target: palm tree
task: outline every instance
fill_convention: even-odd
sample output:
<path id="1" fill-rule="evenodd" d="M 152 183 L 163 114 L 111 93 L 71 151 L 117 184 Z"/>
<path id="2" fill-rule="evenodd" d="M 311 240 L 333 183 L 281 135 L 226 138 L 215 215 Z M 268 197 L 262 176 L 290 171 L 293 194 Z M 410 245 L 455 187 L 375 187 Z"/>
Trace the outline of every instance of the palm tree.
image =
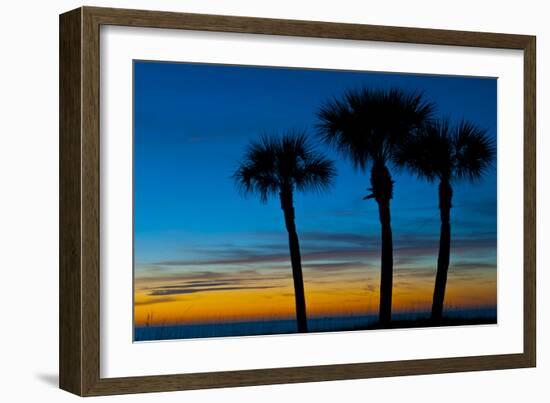
<path id="1" fill-rule="evenodd" d="M 481 178 L 491 165 L 496 154 L 494 141 L 488 137 L 486 131 L 469 122 L 463 121 L 452 128 L 448 120 L 443 120 L 429 123 L 413 137 L 408 140 L 396 155 L 395 162 L 410 169 L 414 173 L 430 182 L 439 181 L 439 205 L 441 225 L 437 271 L 433 296 L 432 311 L 432 319 L 439 322 L 442 318 L 447 276 L 450 259 L 451 233 L 450 212 L 452 207 L 453 183 L 464 180 L 474 182 Z"/>
<path id="2" fill-rule="evenodd" d="M 251 143 L 246 151 L 243 159 L 233 176 L 238 185 L 245 194 L 255 193 L 259 195 L 261 202 L 266 202 L 269 196 L 278 194 L 287 230 L 295 293 L 296 313 L 298 332 L 308 332 L 306 309 L 299 242 L 295 223 L 294 198 L 294 191 L 323 191 L 328 189 L 332 183 L 336 173 L 333 162 L 321 154 L 317 153 L 308 142 L 306 135 L 302 132 L 289 131 L 281 137 L 273 136 L 263 136 L 257 141 Z"/>
<path id="3" fill-rule="evenodd" d="M 363 199 L 374 199 L 378 205 L 382 244 L 379 319 L 381 325 L 387 325 L 391 320 L 391 312 L 393 277 L 393 246 L 391 225 L 390 202 L 393 196 L 394 183 L 390 170 L 395 151 L 407 136 L 424 124 L 431 118 L 434 108 L 433 104 L 425 101 L 422 94 L 413 92 L 408 93 L 399 89 L 381 90 L 360 89 L 347 92 L 341 99 L 335 99 L 324 104 L 317 113 L 319 120 L 318 127 L 320 136 L 326 143 L 335 147 L 341 154 L 350 159 L 356 169 L 365 172 L 370 165 L 370 193 Z"/>

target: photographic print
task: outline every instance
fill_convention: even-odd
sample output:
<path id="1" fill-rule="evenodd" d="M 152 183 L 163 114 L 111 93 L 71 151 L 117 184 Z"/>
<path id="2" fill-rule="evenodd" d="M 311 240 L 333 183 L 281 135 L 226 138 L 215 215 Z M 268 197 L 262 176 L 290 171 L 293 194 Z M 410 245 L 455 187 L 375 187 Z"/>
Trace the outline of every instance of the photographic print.
<path id="1" fill-rule="evenodd" d="M 408 328 L 443 326 L 489 325 L 497 323 L 497 78 L 189 63 L 135 60 L 133 67 L 134 162 L 134 342 L 144 341 Z"/>

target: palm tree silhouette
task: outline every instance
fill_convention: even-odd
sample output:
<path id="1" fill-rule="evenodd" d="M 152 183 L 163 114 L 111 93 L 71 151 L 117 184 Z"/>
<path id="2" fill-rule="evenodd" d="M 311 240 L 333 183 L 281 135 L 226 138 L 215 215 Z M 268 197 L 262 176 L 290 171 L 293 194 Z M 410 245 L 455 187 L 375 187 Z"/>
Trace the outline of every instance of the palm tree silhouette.
<path id="1" fill-rule="evenodd" d="M 485 172 L 490 166 L 496 154 L 496 150 L 493 140 L 487 136 L 486 131 L 469 122 L 463 121 L 451 128 L 448 120 L 433 121 L 426 126 L 402 145 L 401 149 L 396 154 L 395 162 L 399 165 L 404 166 L 429 182 L 439 181 L 439 205 L 441 225 L 437 271 L 432 304 L 432 319 L 439 322 L 442 318 L 447 276 L 450 259 L 451 233 L 450 212 L 452 207 L 453 183 L 462 180 L 474 182 L 481 178 Z"/>
<path id="2" fill-rule="evenodd" d="M 319 120 L 318 127 L 320 135 L 324 142 L 335 147 L 341 154 L 350 159 L 356 169 L 364 171 L 370 166 L 370 194 L 363 199 L 375 199 L 378 205 L 382 244 L 379 319 L 381 325 L 387 325 L 391 319 L 391 313 L 393 273 L 393 246 L 391 225 L 390 202 L 393 196 L 394 182 L 388 167 L 392 164 L 395 151 L 405 138 L 431 118 L 434 108 L 433 104 L 425 101 L 421 93 L 405 92 L 399 89 L 380 90 L 360 89 L 347 92 L 341 99 L 335 99 L 324 104 L 317 113 Z"/>
<path id="3" fill-rule="evenodd" d="M 323 191 L 328 189 L 332 183 L 336 173 L 333 162 L 314 150 L 308 141 L 305 133 L 301 132 L 289 131 L 281 137 L 273 136 L 262 136 L 259 141 L 252 142 L 246 151 L 243 159 L 233 176 L 238 185 L 245 194 L 258 194 L 261 202 L 266 202 L 269 196 L 278 194 L 287 230 L 295 293 L 296 313 L 298 332 L 308 332 L 306 309 L 299 242 L 295 223 L 294 198 L 294 191 Z"/>

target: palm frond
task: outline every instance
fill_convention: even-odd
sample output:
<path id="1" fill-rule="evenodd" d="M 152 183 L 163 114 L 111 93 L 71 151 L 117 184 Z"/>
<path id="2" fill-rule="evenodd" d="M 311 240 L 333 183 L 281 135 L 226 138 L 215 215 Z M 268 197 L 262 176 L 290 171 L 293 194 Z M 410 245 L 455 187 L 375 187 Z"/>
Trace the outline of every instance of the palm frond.
<path id="1" fill-rule="evenodd" d="M 417 175 L 431 182 L 437 179 L 444 180 L 465 180 L 474 181 L 480 178 L 491 165 L 496 153 L 494 142 L 487 134 L 486 130 L 480 128 L 470 122 L 462 121 L 452 128 L 448 119 L 433 121 L 419 129 L 416 133 L 400 145 L 394 155 L 394 161 L 395 165 L 406 168 Z"/>
<path id="2" fill-rule="evenodd" d="M 332 146 L 349 159 L 357 169 L 364 170 L 369 162 L 374 161 L 385 162 L 392 161 L 395 148 L 414 131 L 431 119 L 435 108 L 433 104 L 425 100 L 422 93 L 412 92 L 406 92 L 400 89 L 378 90 L 365 88 L 349 91 L 340 99 L 334 99 L 322 105 L 317 113 L 318 120 L 317 129 L 320 138 L 327 144 Z"/>
<path id="3" fill-rule="evenodd" d="M 483 176 L 486 171 L 492 164 L 496 156 L 496 146 L 494 140 L 488 136 L 486 130 L 478 127 L 472 123 L 462 120 L 456 127 L 454 135 L 455 161 L 455 176 L 459 179 L 465 179 L 474 182 Z"/>
<path id="4" fill-rule="evenodd" d="M 354 94 L 348 94 L 344 100 L 332 99 L 321 106 L 317 113 L 318 122 L 316 125 L 317 131 L 321 140 L 328 145 L 333 147 L 343 155 L 348 156 L 356 168 L 360 169 L 364 169 L 371 158 L 370 153 L 370 148 L 364 143 L 366 137 L 361 136 L 359 132 L 358 118 L 348 101 L 348 97 Z"/>
<path id="5" fill-rule="evenodd" d="M 255 193 L 259 195 L 262 202 L 266 202 L 269 196 L 285 190 L 296 189 L 300 191 L 320 191 L 328 189 L 332 183 L 336 175 L 334 163 L 323 155 L 317 152 L 309 142 L 305 132 L 291 130 L 280 136 L 274 135 L 261 137 L 259 141 L 252 142 L 246 150 L 244 157 L 233 176 L 241 192 L 245 195 Z"/>
<path id="6" fill-rule="evenodd" d="M 275 157 L 277 145 L 272 139 L 266 136 L 262 136 L 259 140 L 251 143 L 248 147 L 241 162 L 233 175 L 233 177 L 240 191 L 243 195 L 254 194 L 258 194 L 262 202 L 266 202 L 270 194 L 276 193 L 279 188 L 279 179 L 276 174 L 275 166 L 276 162 Z"/>
<path id="7" fill-rule="evenodd" d="M 452 156 L 453 152 L 452 135 L 448 119 L 444 119 L 437 121 L 433 120 L 421 127 L 398 146 L 394 155 L 394 163 L 396 166 L 408 169 L 418 176 L 432 182 L 438 179 L 447 178 L 451 177 L 453 170 L 453 165 Z"/>
<path id="8" fill-rule="evenodd" d="M 336 171 L 334 163 L 330 160 L 321 155 L 310 155 L 307 160 L 304 160 L 302 165 L 295 175 L 294 180 L 296 188 L 300 191 L 308 191 L 310 190 L 320 192 L 328 190 L 333 183 L 336 176 Z"/>

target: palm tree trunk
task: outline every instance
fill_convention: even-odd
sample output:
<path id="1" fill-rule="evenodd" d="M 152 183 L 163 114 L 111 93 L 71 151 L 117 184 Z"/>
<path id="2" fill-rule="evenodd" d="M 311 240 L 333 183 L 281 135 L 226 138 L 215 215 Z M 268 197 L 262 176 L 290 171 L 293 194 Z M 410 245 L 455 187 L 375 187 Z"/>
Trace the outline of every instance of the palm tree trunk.
<path id="1" fill-rule="evenodd" d="M 284 214 L 285 223 L 288 234 L 289 246 L 295 294 L 296 315 L 298 332 L 303 333 L 308 331 L 306 310 L 304 286 L 303 279 L 299 241 L 296 229 L 295 220 L 295 215 L 293 203 L 293 195 L 292 190 L 282 190 L 280 194 L 281 207 Z"/>
<path id="2" fill-rule="evenodd" d="M 379 212 L 381 227 L 382 246 L 381 257 L 381 271 L 380 294 L 379 320 L 382 325 L 387 325 L 391 320 L 392 300 L 393 278 L 393 245 L 391 225 L 390 206 L 389 200 L 378 203 Z"/>
<path id="3" fill-rule="evenodd" d="M 450 224 L 450 212 L 452 205 L 452 188 L 448 180 L 442 180 L 439 186 L 439 205 L 441 222 L 439 251 L 436 278 L 433 297 L 432 312 L 432 320 L 436 321 L 440 321 L 442 317 L 446 284 L 450 258 L 451 225 Z"/>
<path id="4" fill-rule="evenodd" d="M 369 197 L 375 198 L 378 205 L 381 228 L 381 270 L 380 293 L 379 317 L 380 325 L 385 326 L 391 322 L 393 278 L 393 245 L 391 223 L 390 202 L 393 195 L 393 186 L 394 182 L 389 171 L 384 163 L 374 162 L 371 172 L 371 189 L 372 193 Z"/>

